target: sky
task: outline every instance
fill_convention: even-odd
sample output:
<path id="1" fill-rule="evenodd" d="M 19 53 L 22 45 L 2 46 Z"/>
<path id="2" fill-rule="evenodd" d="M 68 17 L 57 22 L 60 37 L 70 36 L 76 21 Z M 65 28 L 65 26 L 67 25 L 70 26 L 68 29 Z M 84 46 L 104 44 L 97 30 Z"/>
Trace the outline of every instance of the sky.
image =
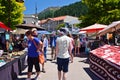
<path id="1" fill-rule="evenodd" d="M 49 7 L 55 7 L 59 6 L 60 7 L 68 5 L 79 1 L 81 0 L 24 0 L 25 5 L 26 9 L 24 12 L 24 14 L 35 14 L 35 7 L 37 4 L 37 13 L 38 13 Z"/>

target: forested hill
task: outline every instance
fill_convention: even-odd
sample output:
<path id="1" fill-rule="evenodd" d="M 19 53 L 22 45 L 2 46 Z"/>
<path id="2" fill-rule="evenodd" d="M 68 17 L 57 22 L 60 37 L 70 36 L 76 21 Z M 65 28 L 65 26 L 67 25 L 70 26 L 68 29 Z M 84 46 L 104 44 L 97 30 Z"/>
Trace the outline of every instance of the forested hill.
<path id="1" fill-rule="evenodd" d="M 50 7 L 44 10 L 38 14 L 38 17 L 40 20 L 43 19 L 54 17 L 54 13 L 55 11 L 60 9 L 60 7 Z"/>
<path id="2" fill-rule="evenodd" d="M 64 6 L 60 8 L 61 7 L 51 7 L 46 9 L 38 14 L 38 17 L 40 20 L 43 19 L 54 17 L 68 15 L 79 17 L 82 15 L 86 14 L 88 10 L 85 4 L 84 4 L 80 1 L 75 3 L 74 3 L 67 6 Z"/>

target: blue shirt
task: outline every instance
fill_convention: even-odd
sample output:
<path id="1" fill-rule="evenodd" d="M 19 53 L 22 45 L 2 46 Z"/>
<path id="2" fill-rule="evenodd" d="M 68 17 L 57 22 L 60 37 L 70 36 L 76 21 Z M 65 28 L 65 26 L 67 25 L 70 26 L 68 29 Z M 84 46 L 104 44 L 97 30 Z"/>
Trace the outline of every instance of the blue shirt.
<path id="1" fill-rule="evenodd" d="M 37 46 L 38 43 L 39 45 L 39 39 L 38 38 L 34 38 L 33 40 L 29 40 L 28 43 L 28 56 L 31 57 L 38 57 L 39 53 L 38 55 L 37 49 L 34 43 L 35 42 Z M 32 41 L 34 40 L 34 42 Z"/>
<path id="2" fill-rule="evenodd" d="M 56 47 L 56 41 L 57 37 L 55 35 L 54 37 L 50 37 L 50 47 Z"/>

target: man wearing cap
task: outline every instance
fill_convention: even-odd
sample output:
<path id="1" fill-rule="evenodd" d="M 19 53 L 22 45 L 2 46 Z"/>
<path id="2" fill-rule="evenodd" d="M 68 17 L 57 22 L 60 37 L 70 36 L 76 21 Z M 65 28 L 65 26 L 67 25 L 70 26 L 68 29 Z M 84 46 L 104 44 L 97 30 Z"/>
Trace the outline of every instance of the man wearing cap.
<path id="1" fill-rule="evenodd" d="M 71 52 L 70 38 L 66 35 L 67 31 L 65 29 L 62 29 L 58 30 L 58 32 L 60 37 L 58 39 L 57 37 L 56 44 L 56 50 L 57 62 L 58 76 L 58 80 L 62 80 L 60 79 L 66 80 L 66 75 L 68 71 L 69 60 L 71 59 L 71 62 L 73 62 L 73 56 Z M 63 70 L 63 75 L 62 73 Z"/>

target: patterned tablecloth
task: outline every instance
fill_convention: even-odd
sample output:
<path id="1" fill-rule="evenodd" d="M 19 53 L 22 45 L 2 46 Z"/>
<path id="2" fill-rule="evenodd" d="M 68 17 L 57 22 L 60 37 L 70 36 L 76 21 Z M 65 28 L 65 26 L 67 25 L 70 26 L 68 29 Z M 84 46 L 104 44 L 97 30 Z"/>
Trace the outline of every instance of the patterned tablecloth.
<path id="1" fill-rule="evenodd" d="M 94 73 L 103 80 L 120 80 L 120 46 L 113 46 L 109 45 L 105 45 L 103 46 L 91 51 L 90 56 L 90 68 L 93 73 Z"/>

